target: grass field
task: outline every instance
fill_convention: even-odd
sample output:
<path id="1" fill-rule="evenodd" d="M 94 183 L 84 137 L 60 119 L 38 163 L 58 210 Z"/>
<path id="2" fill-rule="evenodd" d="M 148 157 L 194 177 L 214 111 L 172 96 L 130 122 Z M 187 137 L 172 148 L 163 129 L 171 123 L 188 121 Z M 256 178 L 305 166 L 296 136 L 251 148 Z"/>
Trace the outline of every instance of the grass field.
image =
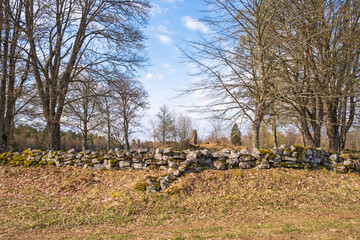
<path id="1" fill-rule="evenodd" d="M 341 175 L 323 170 L 294 170 L 290 169 L 248 170 L 206 171 L 196 174 L 189 174 L 173 182 L 168 193 L 149 193 L 136 189 L 137 183 L 149 175 L 162 175 L 161 171 L 137 171 L 133 170 L 121 171 L 96 171 L 72 168 L 37 167 L 31 168 L 0 166 L 0 239 L 7 239 L 292 239 L 360 239 L 360 177 L 356 174 Z"/>

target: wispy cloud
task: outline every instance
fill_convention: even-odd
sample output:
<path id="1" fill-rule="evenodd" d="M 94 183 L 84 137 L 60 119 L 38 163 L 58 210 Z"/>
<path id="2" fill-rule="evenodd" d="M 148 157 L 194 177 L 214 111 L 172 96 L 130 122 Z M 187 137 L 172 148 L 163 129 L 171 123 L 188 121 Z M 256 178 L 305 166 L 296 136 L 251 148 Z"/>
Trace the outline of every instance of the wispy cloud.
<path id="1" fill-rule="evenodd" d="M 172 41 L 173 40 L 169 37 L 165 35 L 158 35 L 158 38 L 161 43 L 166 44 L 170 44 Z"/>
<path id="2" fill-rule="evenodd" d="M 153 16 L 157 16 L 162 14 L 167 11 L 169 10 L 166 8 L 160 7 L 160 5 L 155 3 L 152 3 L 151 6 L 150 15 Z"/>
<path id="3" fill-rule="evenodd" d="M 169 30 L 168 30 L 167 26 L 163 25 L 159 24 L 161 25 L 158 25 L 157 28 L 158 32 L 168 34 L 172 34 L 173 32 Z"/>
<path id="4" fill-rule="evenodd" d="M 153 74 L 155 73 L 149 73 L 145 76 L 145 80 L 155 79 L 158 80 L 163 80 L 164 76 L 163 78 L 163 74 L 159 73 Z"/>
<path id="5" fill-rule="evenodd" d="M 210 31 L 207 25 L 203 23 L 198 20 L 193 18 L 190 16 L 184 16 L 183 18 L 182 16 L 182 21 L 185 26 L 191 30 L 196 31 L 200 31 L 204 33 L 208 33 Z"/>

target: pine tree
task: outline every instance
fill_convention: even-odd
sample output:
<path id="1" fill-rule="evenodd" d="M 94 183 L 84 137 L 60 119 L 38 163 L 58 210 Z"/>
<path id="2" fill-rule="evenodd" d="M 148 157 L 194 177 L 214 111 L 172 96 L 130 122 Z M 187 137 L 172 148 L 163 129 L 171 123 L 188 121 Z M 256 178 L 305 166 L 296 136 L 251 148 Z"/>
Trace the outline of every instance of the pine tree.
<path id="1" fill-rule="evenodd" d="M 241 140 L 241 133 L 239 129 L 237 124 L 235 123 L 233 127 L 232 126 L 231 135 L 231 143 L 236 146 L 238 146 L 242 145 Z"/>

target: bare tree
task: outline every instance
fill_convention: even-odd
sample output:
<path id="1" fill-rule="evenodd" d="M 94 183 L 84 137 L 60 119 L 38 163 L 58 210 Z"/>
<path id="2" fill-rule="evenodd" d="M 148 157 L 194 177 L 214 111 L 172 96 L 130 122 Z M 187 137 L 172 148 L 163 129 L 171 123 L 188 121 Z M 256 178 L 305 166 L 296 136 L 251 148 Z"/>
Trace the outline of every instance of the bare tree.
<path id="1" fill-rule="evenodd" d="M 15 1 L 0 1 L 0 80 L 1 78 L 0 87 L 0 150 L 4 151 L 8 150 L 9 144 L 12 137 L 12 131 L 14 124 L 14 116 L 26 105 L 27 101 L 17 102 L 24 92 L 28 88 L 25 84 L 29 77 L 29 64 L 26 63 L 26 53 L 22 50 L 26 45 L 26 41 L 24 41 L 24 35 L 21 28 L 22 18 L 24 11 L 23 1 L 19 0 Z"/>
<path id="2" fill-rule="evenodd" d="M 188 116 L 180 114 L 176 118 L 175 124 L 177 140 L 182 148 L 186 148 L 189 145 L 190 141 L 191 130 L 193 129 L 192 119 Z"/>
<path id="3" fill-rule="evenodd" d="M 130 150 L 130 145 L 129 138 L 136 130 L 140 125 L 140 121 L 143 115 L 144 110 L 148 108 L 148 94 L 145 90 L 140 82 L 134 79 L 129 78 L 124 76 L 120 76 L 115 79 L 109 80 L 109 83 L 111 91 L 111 96 L 116 104 L 115 114 L 119 115 L 118 116 L 119 122 L 119 126 L 121 127 L 124 139 L 125 146 L 127 150 Z"/>
<path id="4" fill-rule="evenodd" d="M 154 138 L 162 144 L 165 145 L 168 141 L 173 140 L 174 140 L 175 130 L 175 120 L 171 113 L 166 105 L 164 105 L 160 107 L 160 111 L 156 114 L 157 122 L 154 123 L 153 130 L 153 134 Z"/>
<path id="5" fill-rule="evenodd" d="M 65 116 L 65 124 L 74 127 L 81 132 L 82 138 L 82 151 L 88 149 L 89 134 L 93 131 L 97 129 L 104 123 L 99 107 L 99 103 L 100 93 L 97 91 L 98 85 L 90 76 L 84 76 L 78 81 L 71 84 L 71 89 L 67 97 L 68 102 L 65 106 L 64 114 Z"/>
<path id="6" fill-rule="evenodd" d="M 355 96 L 359 93 L 359 29 L 360 5 L 354 1 L 317 1 L 313 2 L 295 1 L 280 1 L 283 10 L 280 14 L 279 21 L 280 30 L 283 42 L 280 47 L 285 53 L 282 59 L 282 72 L 285 83 L 280 91 L 289 104 L 294 108 L 301 125 L 301 130 L 307 144 L 320 147 L 321 127 L 324 121 L 326 126 L 330 149 L 339 151 L 345 148 L 346 135 L 352 124 L 355 116 L 356 104 Z"/>
<path id="7" fill-rule="evenodd" d="M 107 67 L 115 65 L 131 70 L 141 65 L 145 59 L 139 54 L 143 48 L 143 36 L 139 28 L 147 22 L 149 5 L 148 1 L 144 0 L 124 1 L 92 0 L 81 1 L 63 0 L 45 0 L 41 1 L 25 0 L 26 35 L 28 39 L 29 53 L 31 60 L 31 65 L 46 122 L 47 122 L 50 148 L 58 149 L 60 145 L 60 119 L 62 115 L 69 85 L 80 72 L 89 67 L 105 63 Z M 86 59 L 88 52 L 97 58 L 90 61 Z"/>
<path id="8" fill-rule="evenodd" d="M 197 83 L 189 87 L 184 93 L 192 93 L 196 91 L 204 93 L 211 102 L 205 106 L 205 110 L 210 110 L 225 119 L 233 120 L 245 114 L 252 124 L 253 148 L 259 148 L 259 138 L 260 126 L 267 109 L 272 104 L 275 93 L 272 87 L 272 81 L 276 78 L 274 69 L 277 61 L 275 42 L 278 40 L 273 31 L 274 25 L 272 21 L 277 11 L 277 1 L 259 1 L 253 0 L 247 1 L 213 0 L 207 1 L 210 10 L 207 17 L 204 21 L 210 28 L 209 33 L 201 37 L 201 41 L 188 41 L 189 51 L 182 51 L 187 59 L 200 67 L 201 72 L 197 73 L 203 78 Z"/>

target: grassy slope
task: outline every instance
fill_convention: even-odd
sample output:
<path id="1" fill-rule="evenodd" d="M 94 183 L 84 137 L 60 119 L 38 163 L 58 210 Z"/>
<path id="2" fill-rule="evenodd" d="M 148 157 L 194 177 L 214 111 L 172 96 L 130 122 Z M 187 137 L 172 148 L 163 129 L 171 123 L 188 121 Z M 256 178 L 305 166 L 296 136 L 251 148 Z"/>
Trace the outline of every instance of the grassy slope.
<path id="1" fill-rule="evenodd" d="M 172 183 L 180 189 L 179 194 L 171 195 L 163 193 L 153 194 L 135 190 L 135 183 L 148 175 L 160 175 L 160 171 L 94 171 L 81 169 L 44 167 L 29 168 L 0 166 L 0 239 L 191 239 L 224 239 L 228 238 L 257 239 L 288 239 L 292 237 L 296 239 L 357 239 L 360 235 L 360 176 L 355 174 L 341 175 L 323 170 L 314 171 L 285 169 L 251 170 L 206 171 L 199 174 L 190 174 Z"/>

